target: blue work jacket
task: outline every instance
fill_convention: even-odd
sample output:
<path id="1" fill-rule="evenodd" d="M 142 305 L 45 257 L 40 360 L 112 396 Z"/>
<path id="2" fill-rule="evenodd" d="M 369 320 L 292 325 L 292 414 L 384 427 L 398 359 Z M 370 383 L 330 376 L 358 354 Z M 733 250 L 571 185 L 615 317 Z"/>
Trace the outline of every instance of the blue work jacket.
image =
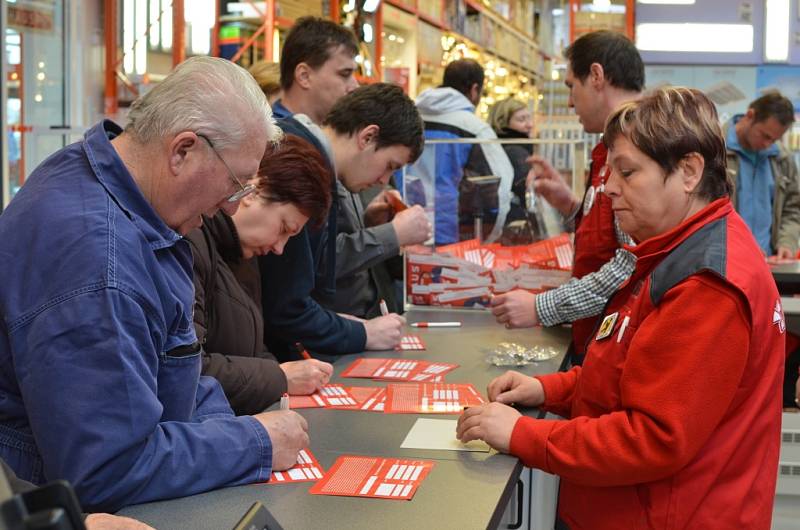
<path id="1" fill-rule="evenodd" d="M 38 483 L 58 479 L 69 479 L 86 509 L 112 511 L 129 504 L 188 495 L 220 487 L 268 480 L 271 469 L 272 449 L 268 433 L 252 416 L 235 417 L 217 381 L 200 375 L 201 359 L 193 325 L 192 255 L 187 241 L 165 224 L 149 204 L 109 141 L 122 132 L 114 122 L 104 121 L 87 132 L 84 139 L 57 152 L 39 165 L 0 218 L 0 310 L 3 318 L 0 333 L 0 455 L 22 478 Z"/>

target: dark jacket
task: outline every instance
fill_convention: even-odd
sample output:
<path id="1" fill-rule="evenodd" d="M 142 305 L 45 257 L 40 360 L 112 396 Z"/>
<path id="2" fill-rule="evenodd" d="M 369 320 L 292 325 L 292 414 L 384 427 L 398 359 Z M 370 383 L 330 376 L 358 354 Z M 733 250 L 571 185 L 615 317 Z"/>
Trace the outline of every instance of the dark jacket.
<path id="1" fill-rule="evenodd" d="M 312 290 L 321 289 L 331 294 L 336 290 L 336 243 L 338 206 L 334 180 L 333 201 L 325 225 L 317 230 L 310 230 L 307 225 L 297 236 L 290 238 L 280 256 L 271 254 L 258 259 L 262 283 L 262 305 L 267 343 L 271 350 L 277 353 L 294 350 L 291 346 L 294 341 L 300 341 L 308 349 L 325 354 L 343 354 L 363 351 L 366 343 L 366 329 L 362 323 L 340 317 L 335 312 L 325 309 L 311 297 Z M 285 133 L 299 136 L 312 144 L 323 156 L 331 167 L 330 157 L 313 133 L 293 117 L 289 116 L 277 121 Z"/>
<path id="2" fill-rule="evenodd" d="M 260 278 L 255 260 L 244 260 L 235 226 L 228 215 L 221 211 L 211 218 L 204 217 L 203 226 L 187 235 L 192 248 L 195 292 L 194 322 L 198 339 L 204 347 L 202 372 L 219 380 L 234 411 L 239 415 L 255 414 L 262 411 L 280 398 L 287 389 L 287 379 L 275 357 L 267 351 L 263 341 L 263 319 L 260 304 Z"/>
<path id="3" fill-rule="evenodd" d="M 525 197 L 526 191 L 526 179 L 531 166 L 526 161 L 533 153 L 533 144 L 503 144 L 503 148 L 514 170 L 514 176 L 512 186 L 512 193 L 511 204 L 509 214 L 507 219 L 507 223 L 515 220 L 525 219 L 525 215 L 526 201 Z M 496 133 L 499 139 L 524 139 L 529 137 L 525 134 L 506 128 Z"/>

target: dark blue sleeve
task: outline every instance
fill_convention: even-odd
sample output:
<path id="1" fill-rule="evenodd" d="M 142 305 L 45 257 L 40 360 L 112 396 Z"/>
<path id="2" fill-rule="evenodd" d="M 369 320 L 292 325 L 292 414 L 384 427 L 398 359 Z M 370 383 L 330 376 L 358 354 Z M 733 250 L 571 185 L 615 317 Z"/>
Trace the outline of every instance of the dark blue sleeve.
<path id="1" fill-rule="evenodd" d="M 259 258 L 262 282 L 262 304 L 267 340 L 277 337 L 289 344 L 299 341 L 307 348 L 326 354 L 343 354 L 363 351 L 366 344 L 366 331 L 362 323 L 344 318 L 320 306 L 311 296 L 315 283 L 315 264 L 306 227 L 298 235 L 290 238 L 281 256 L 272 254 Z"/>
<path id="2" fill-rule="evenodd" d="M 198 387 L 200 353 L 175 358 L 159 352 L 154 316 L 135 296 L 117 289 L 101 288 L 56 302 L 11 335 L 16 374 L 30 425 L 42 458 L 46 479 L 65 479 L 71 481 L 85 509 L 93 511 L 115 511 L 126 505 L 189 495 L 222 487 L 268 480 L 271 471 L 272 447 L 266 430 L 252 416 L 235 417 L 230 412 L 218 384 L 205 381 Z M 177 410 L 188 410 L 188 416 L 178 420 Z"/>

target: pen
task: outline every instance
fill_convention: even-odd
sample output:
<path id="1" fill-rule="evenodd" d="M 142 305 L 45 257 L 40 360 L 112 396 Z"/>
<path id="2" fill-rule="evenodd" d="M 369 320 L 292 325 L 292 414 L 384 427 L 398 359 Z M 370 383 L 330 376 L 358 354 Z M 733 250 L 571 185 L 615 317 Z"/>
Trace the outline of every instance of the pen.
<path id="1" fill-rule="evenodd" d="M 408 209 L 408 206 L 399 198 L 395 195 L 391 193 L 387 193 L 386 196 L 395 213 Z"/>
<path id="2" fill-rule="evenodd" d="M 280 410 L 290 410 L 289 396 L 286 392 L 281 396 L 280 401 Z"/>
<path id="3" fill-rule="evenodd" d="M 300 342 L 296 342 L 295 345 L 298 351 L 298 352 L 303 359 L 308 360 L 313 359 L 310 355 Z"/>
<path id="4" fill-rule="evenodd" d="M 462 323 L 457 321 L 451 322 L 419 322 L 411 323 L 412 327 L 422 328 L 445 327 L 461 327 Z"/>
<path id="5" fill-rule="evenodd" d="M 388 306 L 387 305 L 385 301 L 386 300 L 381 299 L 380 302 L 380 311 L 382 316 L 385 316 L 389 314 Z"/>

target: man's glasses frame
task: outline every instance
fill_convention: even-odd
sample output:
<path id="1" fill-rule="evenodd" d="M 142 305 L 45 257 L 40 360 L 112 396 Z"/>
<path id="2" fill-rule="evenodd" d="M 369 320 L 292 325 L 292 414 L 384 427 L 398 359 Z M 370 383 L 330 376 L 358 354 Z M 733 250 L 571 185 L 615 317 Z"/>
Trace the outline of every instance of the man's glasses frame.
<path id="1" fill-rule="evenodd" d="M 236 176 L 230 167 L 217 150 L 209 138 L 201 133 L 195 133 L 198 137 L 202 138 L 207 142 L 209 146 L 225 167 L 228 172 L 230 177 L 240 189 L 240 190 L 236 192 L 227 198 L 227 202 L 234 203 L 239 201 L 256 191 L 256 185 L 252 184 L 243 185 Z"/>

